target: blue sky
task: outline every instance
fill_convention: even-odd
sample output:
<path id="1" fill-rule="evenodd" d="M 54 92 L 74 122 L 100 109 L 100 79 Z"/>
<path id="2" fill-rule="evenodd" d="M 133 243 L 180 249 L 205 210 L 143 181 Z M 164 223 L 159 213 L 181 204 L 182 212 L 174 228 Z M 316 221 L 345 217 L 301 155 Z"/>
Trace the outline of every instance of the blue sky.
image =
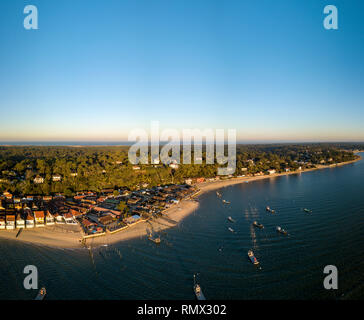
<path id="1" fill-rule="evenodd" d="M 251 1 L 215 0 L 108 0 L 102 1 L 56 0 L 3 0 L 0 9 L 0 107 L 2 118 L 0 129 L 0 141 L 77 141 L 84 140 L 115 141 L 126 140 L 129 131 L 135 128 L 149 128 L 151 120 L 159 120 L 162 128 L 237 128 L 238 141 L 364 141 L 364 1 L 278 0 Z M 25 30 L 23 26 L 23 9 L 26 4 L 36 5 L 39 13 L 39 30 Z M 323 28 L 323 8 L 329 4 L 336 5 L 339 13 L 339 30 L 327 30 Z"/>

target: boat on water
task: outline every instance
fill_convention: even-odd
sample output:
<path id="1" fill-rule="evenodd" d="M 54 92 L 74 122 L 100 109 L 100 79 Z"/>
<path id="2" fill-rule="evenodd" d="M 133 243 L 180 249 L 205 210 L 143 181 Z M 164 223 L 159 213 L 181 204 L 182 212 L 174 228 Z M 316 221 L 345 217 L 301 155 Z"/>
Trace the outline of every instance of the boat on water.
<path id="1" fill-rule="evenodd" d="M 230 204 L 230 202 L 223 199 L 222 202 L 226 204 Z"/>
<path id="2" fill-rule="evenodd" d="M 45 287 L 42 287 L 39 291 L 37 295 L 34 300 L 42 300 L 44 299 L 46 294 L 46 290 Z"/>
<path id="3" fill-rule="evenodd" d="M 222 195 L 218 192 L 216 192 L 216 195 L 220 198 Z"/>
<path id="4" fill-rule="evenodd" d="M 228 227 L 228 230 L 233 233 L 234 233 L 234 230 L 230 227 Z"/>
<path id="5" fill-rule="evenodd" d="M 286 235 L 289 233 L 287 231 L 283 229 L 279 226 L 276 227 L 277 232 L 281 233 L 282 234 Z"/>
<path id="6" fill-rule="evenodd" d="M 268 205 L 266 208 L 266 212 L 267 211 L 271 213 L 275 213 L 275 210 L 271 209 Z"/>
<path id="7" fill-rule="evenodd" d="M 304 207 L 304 211 L 308 213 L 312 213 L 312 210 L 305 208 Z"/>
<path id="8" fill-rule="evenodd" d="M 254 221 L 253 224 L 253 226 L 258 228 L 262 229 L 265 227 L 260 223 L 259 223 L 256 221 Z"/>
<path id="9" fill-rule="evenodd" d="M 156 238 L 150 237 L 148 239 L 153 242 L 157 244 L 159 244 L 161 241 L 160 237 L 154 237 Z"/>
<path id="10" fill-rule="evenodd" d="M 197 282 L 196 284 L 195 274 L 194 276 L 194 289 L 195 295 L 198 301 L 199 300 L 206 300 L 206 299 L 202 291 L 201 287 Z"/>
<path id="11" fill-rule="evenodd" d="M 258 265 L 259 263 L 259 262 L 254 255 L 253 251 L 251 250 L 248 251 L 248 256 L 250 260 L 254 265 Z"/>
<path id="12" fill-rule="evenodd" d="M 227 220 L 233 223 L 236 221 L 230 216 L 226 219 L 229 219 Z"/>

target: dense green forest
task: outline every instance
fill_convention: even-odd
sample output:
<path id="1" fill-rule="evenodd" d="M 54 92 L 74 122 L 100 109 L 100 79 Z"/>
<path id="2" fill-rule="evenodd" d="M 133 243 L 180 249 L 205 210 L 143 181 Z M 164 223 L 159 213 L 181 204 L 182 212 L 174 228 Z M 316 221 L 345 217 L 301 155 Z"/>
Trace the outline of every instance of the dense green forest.
<path id="1" fill-rule="evenodd" d="M 182 183 L 188 178 L 203 177 L 207 178 L 216 176 L 218 165 L 195 164 L 187 165 L 181 164 L 177 170 L 165 165 L 140 165 L 138 170 L 133 170 L 133 166 L 128 160 L 128 147 L 104 146 L 100 147 L 22 146 L 0 146 L 0 192 L 8 191 L 18 194 L 42 194 L 63 193 L 67 195 L 71 195 L 78 191 L 92 190 L 99 191 L 105 188 L 112 188 L 127 187 L 133 189 L 149 186 L 172 183 Z M 270 169 L 274 169 L 278 172 L 282 172 L 286 168 L 297 169 L 298 167 L 309 168 L 321 163 L 327 164 L 343 162 L 356 159 L 351 150 L 364 149 L 364 144 L 272 144 L 268 145 L 237 145 L 237 167 L 234 175 L 265 173 Z M 38 183 L 34 182 L 36 177 L 42 180 Z"/>

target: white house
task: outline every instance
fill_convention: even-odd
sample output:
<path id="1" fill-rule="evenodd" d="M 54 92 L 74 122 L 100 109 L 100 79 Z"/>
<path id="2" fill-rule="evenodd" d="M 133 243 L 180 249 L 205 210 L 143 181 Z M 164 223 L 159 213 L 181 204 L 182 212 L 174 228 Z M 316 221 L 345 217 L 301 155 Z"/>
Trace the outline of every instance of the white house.
<path id="1" fill-rule="evenodd" d="M 67 224 L 77 224 L 77 223 L 74 219 L 72 214 L 70 213 L 65 213 L 67 214 L 63 214 L 65 215 L 63 216 L 66 223 Z"/>
<path id="2" fill-rule="evenodd" d="M 46 225 L 53 225 L 55 224 L 54 219 L 54 218 L 50 212 L 48 211 L 47 210 L 46 221 Z"/>
<path id="3" fill-rule="evenodd" d="M 9 230 L 15 229 L 15 215 L 7 215 L 6 218 L 6 229 L 10 229 Z"/>
<path id="4" fill-rule="evenodd" d="M 65 222 L 63 216 L 57 213 L 55 214 L 54 215 L 56 224 L 65 224 Z"/>
<path id="5" fill-rule="evenodd" d="M 40 184 L 44 183 L 44 178 L 40 176 L 36 176 L 33 181 L 34 181 L 35 184 Z"/>
<path id="6" fill-rule="evenodd" d="M 44 225 L 44 217 L 45 219 L 44 211 L 34 211 L 34 215 L 36 223 L 36 227 L 43 227 Z"/>
<path id="7" fill-rule="evenodd" d="M 26 220 L 26 228 L 34 228 L 34 219 L 32 215 L 30 214 L 28 214 Z"/>
<path id="8" fill-rule="evenodd" d="M 275 169 L 272 169 L 268 170 L 269 175 L 276 173 L 276 170 Z"/>
<path id="9" fill-rule="evenodd" d="M 16 220 L 16 228 L 25 228 L 25 220 L 21 218 L 21 217 L 18 213 Z"/>
<path id="10" fill-rule="evenodd" d="M 5 218 L 1 217 L 0 218 L 0 229 L 5 229 L 6 223 L 5 222 Z"/>
<path id="11" fill-rule="evenodd" d="M 62 179 L 61 175 L 57 174 L 52 176 L 52 181 L 54 182 L 58 182 L 62 180 Z"/>

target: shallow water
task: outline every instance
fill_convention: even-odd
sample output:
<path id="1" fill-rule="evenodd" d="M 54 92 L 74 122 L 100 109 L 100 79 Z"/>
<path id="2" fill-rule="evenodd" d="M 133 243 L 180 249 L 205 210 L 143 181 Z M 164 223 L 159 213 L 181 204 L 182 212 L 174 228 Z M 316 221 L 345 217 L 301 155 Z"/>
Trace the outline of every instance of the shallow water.
<path id="1" fill-rule="evenodd" d="M 23 289 L 23 268 L 31 263 L 39 268 L 39 285 L 47 287 L 47 299 L 193 299 L 193 274 L 199 272 L 198 278 L 207 299 L 364 299 L 364 160 L 345 166 L 241 184 L 222 188 L 223 199 L 230 201 L 230 205 L 224 205 L 213 190 L 200 197 L 200 208 L 186 218 L 177 227 L 161 232 L 162 243 L 158 246 L 144 237 L 103 247 L 94 248 L 91 255 L 88 249 L 57 249 L 0 239 L 0 299 L 34 299 L 36 291 Z M 323 268 L 329 264 L 337 266 L 339 273 L 339 290 L 325 290 L 323 286 Z M 249 249 L 253 250 L 261 265 L 261 269 L 254 267 L 246 256 Z M 277 225 L 289 231 L 289 236 L 280 235 L 274 230 Z M 253 228 L 251 224 L 255 219 L 266 227 L 262 230 Z M 276 210 L 276 214 L 270 214 L 264 209 L 267 205 Z M 227 221 L 228 215 L 235 219 L 235 224 Z M 312 213 L 304 213 L 303 208 L 312 209 Z M 234 228 L 235 233 L 229 232 L 228 227 Z"/>

